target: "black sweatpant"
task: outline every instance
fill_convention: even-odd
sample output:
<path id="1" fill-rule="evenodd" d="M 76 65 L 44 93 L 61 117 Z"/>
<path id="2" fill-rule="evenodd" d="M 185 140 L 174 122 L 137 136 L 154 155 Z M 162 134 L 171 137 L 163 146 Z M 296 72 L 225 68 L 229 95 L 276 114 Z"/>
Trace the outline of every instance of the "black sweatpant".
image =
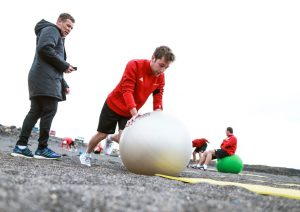
<path id="1" fill-rule="evenodd" d="M 40 120 L 40 132 L 38 142 L 39 140 L 39 144 L 38 148 L 44 148 L 48 146 L 49 132 L 51 127 L 52 121 L 57 111 L 58 103 L 58 99 L 56 98 L 44 96 L 39 96 L 37 97 L 33 97 L 31 100 L 31 106 L 30 110 L 24 120 L 19 138 L 19 139 L 16 144 L 16 145 L 27 146 L 29 137 L 30 137 L 32 129 L 35 125 L 37 122 L 39 118 Z"/>

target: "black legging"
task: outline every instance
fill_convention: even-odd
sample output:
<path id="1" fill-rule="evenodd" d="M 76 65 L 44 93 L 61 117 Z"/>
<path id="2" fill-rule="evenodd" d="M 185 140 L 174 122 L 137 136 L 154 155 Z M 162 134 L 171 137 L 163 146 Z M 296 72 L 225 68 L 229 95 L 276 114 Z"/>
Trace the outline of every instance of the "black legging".
<path id="1" fill-rule="evenodd" d="M 58 105 L 58 99 L 51 97 L 43 96 L 39 96 L 31 99 L 31 106 L 30 110 L 24 120 L 19 138 L 16 145 L 27 146 L 29 137 L 30 137 L 32 129 L 35 125 L 37 122 L 39 118 L 40 120 L 40 132 L 38 142 L 39 140 L 39 144 L 38 148 L 43 148 L 47 147 L 47 143 L 49 138 L 49 132 L 51 127 L 52 121 L 56 113 Z"/>

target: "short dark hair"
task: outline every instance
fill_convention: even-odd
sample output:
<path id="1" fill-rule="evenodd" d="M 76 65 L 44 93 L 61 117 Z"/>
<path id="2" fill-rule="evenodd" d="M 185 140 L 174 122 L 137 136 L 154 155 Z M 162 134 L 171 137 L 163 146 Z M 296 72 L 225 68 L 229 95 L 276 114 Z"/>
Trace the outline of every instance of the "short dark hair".
<path id="1" fill-rule="evenodd" d="M 168 46 L 160 46 L 156 48 L 153 54 L 154 58 L 156 59 L 160 59 L 164 57 L 164 58 L 167 62 L 171 62 L 175 61 L 175 56 L 172 51 Z"/>
<path id="2" fill-rule="evenodd" d="M 227 127 L 227 131 L 230 131 L 228 132 L 233 133 L 233 128 L 231 127 Z"/>
<path id="3" fill-rule="evenodd" d="M 72 21 L 74 24 L 75 22 L 75 20 L 72 15 L 71 15 L 67 13 L 61 13 L 58 18 L 58 20 L 64 21 L 68 19 Z"/>

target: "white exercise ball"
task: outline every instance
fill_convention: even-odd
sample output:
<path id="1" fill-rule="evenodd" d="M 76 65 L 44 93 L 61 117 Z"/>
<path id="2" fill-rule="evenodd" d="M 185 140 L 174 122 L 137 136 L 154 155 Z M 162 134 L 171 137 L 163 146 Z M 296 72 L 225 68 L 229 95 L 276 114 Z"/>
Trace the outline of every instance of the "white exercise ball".
<path id="1" fill-rule="evenodd" d="M 120 139 L 120 154 L 122 161 L 127 169 L 132 172 L 138 174 L 149 175 L 162 174 L 174 176 L 178 176 L 180 172 L 184 170 L 189 162 L 191 156 L 192 150 L 191 138 L 187 129 L 178 119 L 164 112 L 156 111 L 155 112 L 147 113 L 139 117 L 129 126 L 124 129 Z"/>

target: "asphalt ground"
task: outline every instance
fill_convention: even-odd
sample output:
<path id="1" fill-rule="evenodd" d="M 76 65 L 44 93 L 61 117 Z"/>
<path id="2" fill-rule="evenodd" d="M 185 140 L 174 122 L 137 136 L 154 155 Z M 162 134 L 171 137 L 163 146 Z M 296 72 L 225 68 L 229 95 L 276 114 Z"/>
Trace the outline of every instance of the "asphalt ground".
<path id="1" fill-rule="evenodd" d="M 261 195 L 237 186 L 221 186 L 204 183 L 190 184 L 155 176 L 146 176 L 134 174 L 128 171 L 119 157 L 114 157 L 102 155 L 93 155 L 93 165 L 89 167 L 80 164 L 77 152 L 66 151 L 60 147 L 60 142 L 54 140 L 49 142 L 49 147 L 65 156 L 60 160 L 48 160 L 28 159 L 9 156 L 16 141 L 16 137 L 0 136 L 0 212 L 29 211 L 60 211 L 121 211 L 214 211 L 218 212 L 223 211 L 265 211 L 300 211 L 300 200 L 282 197 Z M 239 174 L 231 174 L 216 172 L 214 166 L 210 166 L 208 171 L 203 171 L 196 169 L 188 168 L 182 171 L 179 177 L 213 179 L 213 180 L 265 185 L 280 188 L 287 188 L 300 190 L 300 171 L 274 167 L 268 167 L 246 166 L 247 169 Z M 31 140 L 29 148 L 34 152 L 37 146 L 37 140 Z M 84 151 L 84 146 L 79 148 Z"/>

